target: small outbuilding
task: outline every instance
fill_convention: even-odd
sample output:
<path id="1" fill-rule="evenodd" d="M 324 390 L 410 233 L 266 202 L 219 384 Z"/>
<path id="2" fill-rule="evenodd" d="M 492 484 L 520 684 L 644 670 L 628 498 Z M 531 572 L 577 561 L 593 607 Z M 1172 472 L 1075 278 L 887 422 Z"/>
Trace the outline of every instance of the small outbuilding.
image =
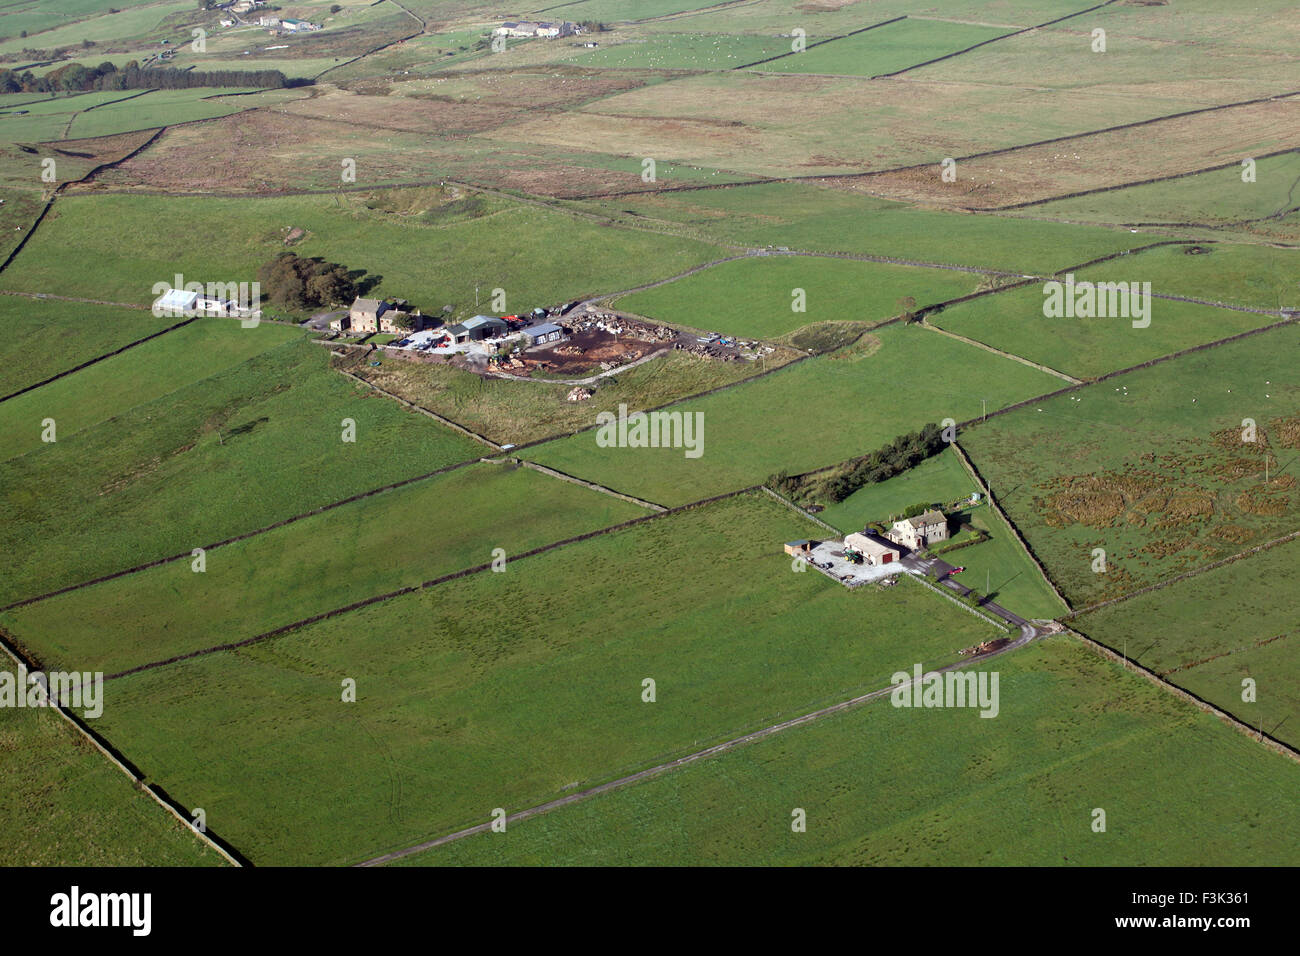
<path id="1" fill-rule="evenodd" d="M 784 548 L 786 554 L 798 557 L 808 557 L 817 543 L 807 539 L 801 539 L 794 541 L 785 543 Z"/>
<path id="2" fill-rule="evenodd" d="M 895 562 L 899 558 L 901 553 L 898 548 L 874 536 L 863 533 L 851 533 L 844 538 L 844 546 L 846 550 L 850 549 L 862 555 L 865 562 L 873 566 L 882 566 Z"/>
<path id="3" fill-rule="evenodd" d="M 548 322 L 533 326 L 523 330 L 523 334 L 526 338 L 528 346 L 535 346 L 560 341 L 565 338 L 565 330 L 556 324 Z"/>

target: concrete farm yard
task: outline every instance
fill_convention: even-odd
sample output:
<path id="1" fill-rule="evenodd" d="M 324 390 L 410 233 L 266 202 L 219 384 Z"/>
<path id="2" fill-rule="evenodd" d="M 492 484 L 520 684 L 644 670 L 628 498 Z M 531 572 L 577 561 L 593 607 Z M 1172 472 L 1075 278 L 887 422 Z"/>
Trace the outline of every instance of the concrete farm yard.
<path id="1" fill-rule="evenodd" d="M 103 673 L 105 713 L 93 721 L 0 706 L 1 828 L 0 863 L 189 865 L 1296 864 L 1297 610 L 1284 582 L 1296 573 L 1300 392 L 1293 367 L 1300 310 L 1294 19 L 1279 0 L 1239 12 L 1208 0 L 1090 5 L 1062 0 L 707 3 L 703 0 L 591 0 L 503 15 L 476 0 L 190 3 L 31 0 L 0 11 L 0 263 L 0 639 L 14 667 Z M 1003 676 L 998 714 L 890 706 L 898 673 Z M 1150 315 L 1049 316 L 1044 291 L 1132 282 Z M 1010 808 L 989 828 L 962 825 L 989 807 Z M 792 830 L 790 807 L 808 807 L 814 827 Z M 1111 808 L 1107 833 L 1089 827 L 1096 806 Z"/>

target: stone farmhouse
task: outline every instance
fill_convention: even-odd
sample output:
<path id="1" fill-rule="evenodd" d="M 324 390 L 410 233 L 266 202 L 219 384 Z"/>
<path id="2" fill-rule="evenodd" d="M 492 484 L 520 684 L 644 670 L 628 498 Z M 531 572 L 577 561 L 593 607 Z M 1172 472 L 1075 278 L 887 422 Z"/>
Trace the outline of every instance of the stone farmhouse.
<path id="1" fill-rule="evenodd" d="M 924 549 L 934 544 L 948 539 L 949 535 L 946 516 L 938 510 L 932 509 L 917 516 L 896 521 L 886 536 L 892 541 L 913 550 Z"/>

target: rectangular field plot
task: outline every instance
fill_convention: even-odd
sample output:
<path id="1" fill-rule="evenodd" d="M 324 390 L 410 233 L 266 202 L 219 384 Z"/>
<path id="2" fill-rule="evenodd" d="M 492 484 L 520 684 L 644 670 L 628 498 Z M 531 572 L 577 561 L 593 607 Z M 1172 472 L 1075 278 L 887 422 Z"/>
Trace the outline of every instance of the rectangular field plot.
<path id="1" fill-rule="evenodd" d="M 40 450 L 46 442 L 42 437 L 42 420 L 53 417 L 57 426 L 56 439 L 67 440 L 106 421 L 227 370 L 280 345 L 304 337 L 301 331 L 268 323 L 244 330 L 235 319 L 203 318 L 41 388 L 8 401 L 0 409 L 0 462 Z M 184 318 L 173 318 L 165 324 L 178 324 Z"/>
<path id="2" fill-rule="evenodd" d="M 1285 586 L 1300 570 L 1300 543 L 1292 541 L 1129 600 L 1093 611 L 1071 620 L 1070 626 L 1117 650 L 1243 720 L 1294 746 L 1300 743 L 1300 613 Z M 1248 678 L 1256 684 L 1254 701 L 1243 699 Z"/>
<path id="3" fill-rule="evenodd" d="M 1055 377 L 921 328 L 894 326 L 871 333 L 842 353 L 805 360 L 786 369 L 718 393 L 672 405 L 669 411 L 703 415 L 702 454 L 687 458 L 683 448 L 599 447 L 595 429 L 529 449 L 529 457 L 570 474 L 578 474 L 620 491 L 663 504 L 680 504 L 759 483 L 782 469 L 795 474 L 864 454 L 901 434 L 949 417 L 959 421 L 979 416 L 983 399 L 989 411 L 1058 388 L 1063 382 Z M 916 374 L 921 365 L 932 371 Z"/>
<path id="4" fill-rule="evenodd" d="M 10 296 L 0 296 L 0 325 L 5 330 L 0 346 L 0 397 L 25 388 L 175 324 L 179 320 L 154 317 L 151 312 Z"/>
<path id="5" fill-rule="evenodd" d="M 958 51 L 1012 32 L 1006 28 L 911 18 L 810 47 L 808 50 L 754 67 L 762 71 L 844 75 L 879 76 L 896 72 Z"/>
<path id="6" fill-rule="evenodd" d="M 716 70 L 738 68 L 757 61 L 789 52 L 791 43 L 788 39 L 770 36 L 707 34 L 666 34 L 644 35 L 614 43 L 596 33 L 600 48 L 561 52 L 558 59 L 587 66 L 608 69 Z"/>
<path id="7" fill-rule="evenodd" d="M 1300 329 L 1290 325 L 1152 366 L 1020 409 L 967 430 L 961 442 L 994 493 L 1072 605 L 1080 607 L 1120 595 L 1262 543 L 1294 529 L 1297 501 L 1291 469 L 1300 440 L 1300 389 L 1292 359 Z M 1094 571 L 1098 548 L 1105 552 L 1105 572 Z"/>
<path id="8" fill-rule="evenodd" d="M 220 866 L 226 862 L 155 801 L 134 788 L 130 780 L 53 711 L 0 707 L 0 773 L 5 783 L 5 799 L 0 802 L 0 829 L 6 834 L 0 844 L 0 865 L 11 867 L 50 866 Z M 0 667 L 10 670 L 13 662 L 4 655 Z"/>
<path id="9" fill-rule="evenodd" d="M 680 280 L 616 300 L 616 307 L 673 324 L 748 338 L 775 339 L 808 325 L 826 322 L 853 322 L 874 323 L 900 314 L 909 307 L 902 301 L 912 297 L 915 306 L 937 303 L 975 291 L 980 276 L 969 273 L 812 257 L 760 257 L 725 263 Z"/>
<path id="10" fill-rule="evenodd" d="M 646 196 L 624 196 L 586 204 L 631 223 L 660 220 L 688 225 L 713 239 L 756 246 L 784 246 L 798 250 L 876 255 L 928 263 L 960 265 L 1019 273 L 1044 274 L 1109 254 L 1149 244 L 1164 237 L 1112 229 L 924 210 L 842 189 L 791 183 L 767 183 Z"/>
<path id="11" fill-rule="evenodd" d="M 59 661 L 77 669 L 112 673 L 211 646 L 242 640 L 342 606 L 492 561 L 498 547 L 508 556 L 648 514 L 638 506 L 524 469 L 482 463 L 368 498 L 208 552 L 204 574 L 195 574 L 189 557 L 15 610 L 3 618 L 6 627 L 43 661 Z"/>
<path id="12" fill-rule="evenodd" d="M 1277 322 L 1279 317 L 1140 295 L 1133 299 L 1126 290 L 1115 297 L 1131 315 L 1096 317 L 1048 317 L 1044 315 L 1045 296 L 1042 285 L 1037 284 L 960 304 L 927 318 L 932 324 L 1079 378 L 1089 379 L 1165 355 Z M 1141 284 L 1142 258 L 1123 260 L 1124 273 L 1114 265 L 1077 273 L 1076 282 L 1125 282 Z M 1145 322 L 1149 317 L 1150 325 L 1136 329 L 1133 322 Z M 1144 318 L 1132 318 L 1141 309 Z"/>
<path id="13" fill-rule="evenodd" d="M 442 195 L 418 198 L 407 191 L 284 199 L 163 199 L 135 196 L 65 198 L 2 277 L 4 286 L 21 291 L 50 291 L 149 304 L 153 285 L 179 273 L 200 281 L 252 281 L 260 267 L 285 249 L 285 236 L 295 227 L 306 234 L 293 250 L 303 257 L 320 256 L 382 281 L 369 294 L 405 298 L 431 315 L 450 303 L 456 316 L 482 312 L 487 300 L 475 301 L 475 288 L 507 290 L 507 308 L 519 310 L 560 303 L 587 293 L 616 291 L 675 274 L 718 256 L 716 249 L 702 242 L 605 228 L 559 213 L 468 196 L 449 204 Z M 134 237 L 128 255 L 119 238 L 125 230 Z M 198 217 L 207 224 L 202 232 L 189 225 Z"/>
<path id="14" fill-rule="evenodd" d="M 1292 799 L 1298 767 L 1160 690 L 1064 639 L 1054 638 L 976 667 L 1000 673 L 1001 710 L 997 719 L 981 719 L 971 709 L 901 709 L 883 699 L 606 794 L 509 826 L 506 832 L 472 836 L 400 861 L 410 865 L 867 865 L 1196 866 L 1213 859 L 1244 866 L 1286 864 L 1300 835 L 1300 816 Z M 807 832 L 792 833 L 792 807 L 806 811 Z M 1092 832 L 1093 810 L 1106 811 L 1106 832 Z"/>
<path id="15" fill-rule="evenodd" d="M 1077 221 L 1122 223 L 1140 220 L 1149 223 L 1193 223 L 1217 226 L 1272 216 L 1295 206 L 1291 187 L 1300 177 L 1300 149 L 1278 156 L 1256 160 L 1255 183 L 1242 182 L 1243 168 L 1237 162 L 1226 168 L 1175 179 L 1043 203 L 1026 210 L 1024 214 Z"/>
<path id="16" fill-rule="evenodd" d="M 1 604 L 192 550 L 352 495 L 482 455 L 483 446 L 402 408 L 327 369 L 328 354 L 319 346 L 296 338 L 266 350 L 250 359 L 135 405 L 124 404 L 114 417 L 78 431 L 56 431 L 56 440 L 0 464 L 0 497 L 11 516 L 0 527 L 0 548 L 11 557 L 0 577 Z M 59 394 L 77 393 L 80 372 L 55 384 Z M 346 418 L 355 423 L 355 442 L 344 441 Z M 147 393 L 152 375 L 141 372 L 135 386 Z M 235 320 L 227 320 L 231 337 L 248 336 Z M 39 438 L 43 414 L 29 424 Z M 1 407 L 42 395 L 43 388 Z M 39 400 L 29 414 L 39 415 Z"/>
<path id="17" fill-rule="evenodd" d="M 919 587 L 851 592 L 816 573 L 795 573 L 780 544 L 815 527 L 764 495 L 749 495 L 658 519 L 510 565 L 504 574 L 482 573 L 368 608 L 234 653 L 221 653 L 107 682 L 103 728 L 181 800 L 206 807 L 210 829 L 235 842 L 256 863 L 349 863 L 488 819 L 493 807 L 523 808 L 885 684 L 902 667 L 956 659 L 958 651 L 997 634 L 991 626 Z M 356 680 L 356 704 L 340 703 L 341 680 Z M 654 680 L 655 702 L 642 701 L 646 677 Z"/>

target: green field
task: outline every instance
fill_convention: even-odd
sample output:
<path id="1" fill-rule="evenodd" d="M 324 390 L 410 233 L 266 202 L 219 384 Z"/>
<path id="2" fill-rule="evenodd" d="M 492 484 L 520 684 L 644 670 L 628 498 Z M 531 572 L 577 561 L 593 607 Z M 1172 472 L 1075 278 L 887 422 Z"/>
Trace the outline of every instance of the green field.
<path id="1" fill-rule="evenodd" d="M 1202 223 L 1210 225 L 1230 224 L 1239 220 L 1260 218 L 1294 207 L 1299 200 L 1293 196 L 1293 187 L 1300 174 L 1300 150 L 1257 161 L 1255 183 L 1242 182 L 1242 168 L 1238 166 L 1165 181 L 1040 204 L 1025 210 L 1025 215 L 1067 219 L 1084 222 L 1129 222 L 1139 215 L 1144 222 Z"/>
<path id="2" fill-rule="evenodd" d="M 795 474 L 864 454 L 904 432 L 950 417 L 959 422 L 980 415 L 982 399 L 990 410 L 1058 388 L 1060 379 L 920 328 L 894 326 L 878 331 L 879 349 L 845 358 L 822 356 L 713 395 L 680 403 L 670 410 L 704 415 L 703 454 L 689 459 L 681 448 L 598 448 L 593 430 L 530 449 L 529 456 L 546 465 L 661 504 L 679 504 L 758 483 L 782 469 Z M 933 371 L 916 374 L 921 365 Z"/>
<path id="3" fill-rule="evenodd" d="M 977 488 L 955 453 L 946 449 L 941 453 L 886 481 L 868 484 L 841 502 L 828 504 L 818 517 L 845 533 L 860 531 L 869 523 L 886 522 L 892 516 L 901 514 L 905 508 L 917 503 L 944 504 L 954 502 L 975 492 Z"/>
<path id="4" fill-rule="evenodd" d="M 241 328 L 237 320 L 214 318 L 199 320 L 44 387 L 12 399 L 0 409 L 0 459 L 7 461 L 42 449 L 43 419 L 55 419 L 57 440 L 66 441 L 113 418 L 160 399 L 187 386 L 215 376 L 277 346 L 303 337 L 303 333 L 293 328 L 265 323 L 250 329 Z M 163 328 L 182 319 L 158 320 Z"/>
<path id="5" fill-rule="evenodd" d="M 918 587 L 853 593 L 815 573 L 794 574 L 779 544 L 813 527 L 768 497 L 755 494 L 667 517 L 511 565 L 505 574 L 483 573 L 232 653 L 221 653 L 109 682 L 102 726 L 181 800 L 206 807 L 210 826 L 250 852 L 255 863 L 346 863 L 486 819 L 493 807 L 522 808 L 883 684 L 901 667 L 955 659 L 958 651 L 996 633 L 987 624 Z M 356 679 L 358 703 L 340 703 L 340 681 Z M 656 681 L 656 702 L 642 702 L 642 680 Z"/>
<path id="6" fill-rule="evenodd" d="M 0 580 L 0 602 L 12 601 L 183 552 L 388 483 L 482 455 L 483 446 L 409 412 L 328 370 L 325 349 L 297 338 L 266 350 L 249 360 L 119 412 L 113 418 L 76 432 L 59 430 L 56 441 L 0 464 L 0 497 L 10 517 L 0 528 L 0 547 L 11 557 Z M 51 396 L 78 394 L 78 373 L 51 386 Z M 343 442 L 343 419 L 355 421 L 355 443 Z M 154 368 L 134 383 L 144 392 L 151 376 L 166 373 Z M 228 335 L 245 337 L 251 332 L 232 320 Z M 13 417 L 17 399 L 0 407 L 7 420 Z"/>
<path id="7" fill-rule="evenodd" d="M 1278 592 L 1279 582 L 1292 578 L 1300 568 L 1300 543 L 1290 542 L 1153 592 L 1072 619 L 1071 627 L 1123 653 L 1255 727 L 1259 727 L 1294 746 L 1300 743 L 1300 728 L 1294 715 L 1300 706 L 1300 660 L 1297 656 L 1300 622 L 1294 604 Z M 1257 699 L 1252 702 L 1243 701 L 1243 679 L 1257 680 Z"/>
<path id="8" fill-rule="evenodd" d="M 31 34 L 30 40 L 36 41 L 40 32 L 67 25 L 72 21 L 84 21 L 107 14 L 108 10 L 144 6 L 157 0 L 58 0 L 57 5 L 49 0 L 7 3 L 0 15 L 0 36 L 16 38 L 24 30 Z"/>
<path id="9" fill-rule="evenodd" d="M 981 720 L 970 709 L 901 710 L 881 700 L 618 791 L 509 826 L 505 834 L 476 835 L 402 861 L 414 865 L 694 865 L 1199 866 L 1211 860 L 1244 867 L 1292 863 L 1300 822 L 1293 800 L 1296 765 L 1064 638 L 1055 638 L 979 667 L 1000 672 L 1001 711 L 997 719 Z M 806 810 L 807 832 L 791 832 L 792 808 Z M 1096 807 L 1106 811 L 1106 832 L 1091 829 Z"/>
<path id="10" fill-rule="evenodd" d="M 1293 325 L 1186 356 L 1024 408 L 968 430 L 962 444 L 1066 597 L 1077 607 L 1110 598 L 1267 541 L 1294 528 L 1296 505 L 1290 471 L 1297 446 L 1296 413 L 1299 396 L 1291 359 L 1300 331 Z M 1257 442 L 1242 442 L 1243 421 L 1257 422 Z M 1106 572 L 1093 571 L 1096 547 L 1106 550 Z M 1269 484 L 1264 484 L 1266 452 L 1269 460 Z"/>
<path id="11" fill-rule="evenodd" d="M 492 561 L 497 547 L 512 555 L 649 513 L 637 506 L 525 469 L 483 464 L 466 468 L 342 507 L 208 553 L 204 574 L 195 574 L 189 558 L 27 606 L 5 616 L 5 627 L 43 660 L 110 673 L 217 644 L 241 640 L 350 603 Z"/>
<path id="12" fill-rule="evenodd" d="M 564 4 L 557 10 L 554 4 L 536 8 L 532 11 L 540 15 L 554 10 L 556 15 L 575 22 L 586 20 L 620 21 L 645 19 L 696 10 L 714 5 L 719 0 L 578 0 L 578 2 Z"/>
<path id="13" fill-rule="evenodd" d="M 7 395 L 175 324 L 176 319 L 157 319 L 149 312 L 49 300 L 36 300 L 13 296 L 0 296 L 0 396 Z"/>
<path id="14" fill-rule="evenodd" d="M 301 256 L 322 256 L 379 282 L 370 294 L 404 297 L 433 315 L 447 303 L 457 315 L 472 315 L 488 307 L 494 287 L 506 290 L 506 310 L 523 310 L 576 298 L 584 293 L 613 292 L 677 273 L 718 255 L 705 243 L 605 228 L 546 210 L 488 199 L 484 214 L 435 222 L 385 209 L 386 194 L 244 200 L 104 196 L 65 198 L 0 280 L 0 286 L 21 291 L 48 291 L 148 304 L 154 284 L 180 273 L 210 281 L 253 281 L 258 268 L 284 250 L 283 230 L 302 227 L 309 236 L 293 248 Z M 129 248 L 120 243 L 123 232 L 134 236 Z M 196 218 L 206 223 L 202 231 L 191 227 Z"/>
<path id="15" fill-rule="evenodd" d="M 0 708 L 0 771 L 5 783 L 5 799 L 0 802 L 0 828 L 5 834 L 1 854 L 6 866 L 223 866 L 225 861 L 151 798 L 134 789 L 131 781 L 51 710 Z M 4 658 L 4 668 L 12 667 L 8 657 Z"/>
<path id="16" fill-rule="evenodd" d="M 1013 32 L 1005 28 L 951 22 L 908 19 L 814 46 L 806 50 L 757 67 L 762 71 L 872 76 L 889 74 Z"/>
<path id="17" fill-rule="evenodd" d="M 742 337 L 776 339 L 809 324 L 831 321 L 879 322 L 904 312 L 903 298 L 911 296 L 917 306 L 940 302 L 975 291 L 979 276 L 968 273 L 914 268 L 848 260 L 798 257 L 760 257 L 725 263 L 683 279 L 614 301 L 615 307 L 673 324 Z M 796 289 L 803 289 L 803 311 L 794 312 Z"/>
<path id="18" fill-rule="evenodd" d="M 586 66 L 609 69 L 712 70 L 736 68 L 790 51 L 790 40 L 777 37 L 715 34 L 661 34 L 621 40 L 616 34 L 612 40 L 596 33 L 591 39 L 601 44 L 599 48 L 574 50 L 556 47 L 557 59 Z"/>
<path id="19" fill-rule="evenodd" d="M 102 14 L 63 25 L 54 25 L 49 29 L 22 38 L 15 35 L 0 42 L 0 54 L 15 53 L 27 48 L 48 50 L 79 44 L 86 40 L 98 43 L 117 40 L 170 38 L 175 40 L 184 34 L 174 29 L 169 31 L 163 28 L 163 21 L 176 14 L 194 12 L 195 5 L 185 0 L 172 0 L 172 2 L 134 5 L 128 2 L 116 6 L 121 12 L 109 13 L 108 4 L 97 10 L 87 6 L 86 12 Z M 7 33 L 18 25 L 9 23 L 6 17 L 0 19 L 0 31 Z M 61 0 L 58 6 L 66 8 Z"/>
<path id="20" fill-rule="evenodd" d="M 1158 298 L 1149 299 L 1149 327 L 1134 328 L 1133 321 L 1147 321 L 1119 316 L 1101 318 L 1044 317 L 1046 295 L 1041 283 L 960 304 L 928 318 L 932 324 L 1079 378 L 1092 378 L 1203 343 L 1214 341 L 1278 321 L 1278 317 Z M 1122 274 L 1118 269 L 1086 270 L 1076 275 L 1076 282 L 1121 281 L 1140 283 L 1142 258 L 1135 257 Z"/>
<path id="21" fill-rule="evenodd" d="M 786 246 L 795 250 L 876 255 L 1021 273 L 1045 274 L 1105 255 L 1145 245 L 1162 237 L 1119 230 L 925 210 L 849 192 L 803 184 L 778 183 L 652 196 L 624 196 L 598 203 L 585 203 L 632 224 L 664 220 L 687 227 L 700 237 L 757 246 Z"/>

